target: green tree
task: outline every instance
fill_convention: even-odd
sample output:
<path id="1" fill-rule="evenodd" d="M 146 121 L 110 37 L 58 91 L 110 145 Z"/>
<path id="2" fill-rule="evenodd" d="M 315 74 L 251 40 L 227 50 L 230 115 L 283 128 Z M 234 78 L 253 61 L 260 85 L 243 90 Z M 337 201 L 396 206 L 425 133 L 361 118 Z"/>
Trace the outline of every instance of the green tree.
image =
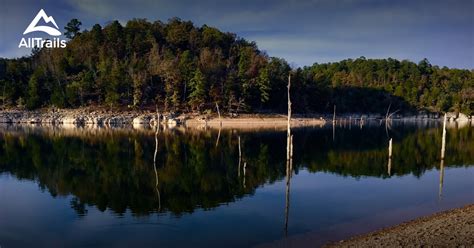
<path id="1" fill-rule="evenodd" d="M 106 78 L 108 78 L 105 92 L 106 92 L 105 99 L 105 103 L 112 107 L 119 105 L 121 99 L 124 103 L 127 100 L 122 98 L 127 90 L 124 86 L 125 86 L 124 82 L 126 81 L 126 76 L 124 71 L 122 67 L 118 61 L 114 61 L 110 75 Z"/>
<path id="2" fill-rule="evenodd" d="M 199 69 L 194 72 L 194 73 L 193 77 L 189 83 L 190 87 L 189 103 L 192 107 L 194 109 L 200 110 L 205 102 L 206 88 L 206 84 L 204 76 L 200 70 Z"/>
<path id="3" fill-rule="evenodd" d="M 261 69 L 258 77 L 257 82 L 260 92 L 260 101 L 263 103 L 267 102 L 270 98 L 270 92 L 271 88 L 268 69 L 266 66 L 265 68 Z"/>
<path id="4" fill-rule="evenodd" d="M 32 109 L 39 107 L 41 104 L 41 99 L 42 79 L 42 75 L 43 71 L 39 69 L 33 73 L 33 74 L 28 82 L 28 96 L 26 104 L 27 108 Z"/>
<path id="5" fill-rule="evenodd" d="M 78 35 L 79 33 L 80 35 L 80 26 L 83 24 L 78 19 L 74 18 L 75 19 L 71 19 L 64 28 L 66 30 L 65 35 L 67 38 L 72 39 Z"/>
<path id="6" fill-rule="evenodd" d="M 286 111 L 286 89 L 288 74 L 293 73 L 292 95 L 294 93 L 294 112 L 332 112 L 332 105 L 337 104 L 340 112 L 374 112 L 385 113 L 388 104 L 402 112 L 412 112 L 421 110 L 438 111 L 461 111 L 468 114 L 473 112 L 474 71 L 435 66 L 425 59 L 416 64 L 407 60 L 358 58 L 291 69 L 284 59 L 272 58 L 258 49 L 256 44 L 209 26 L 195 27 L 192 22 L 174 18 L 165 23 L 160 21 L 150 22 L 144 19 L 131 19 L 124 27 L 116 20 L 103 27 L 97 24 L 89 31 L 85 30 L 79 35 L 80 21 L 72 19 L 66 27 L 66 35 L 71 38 L 66 49 L 35 49 L 31 55 L 16 59 L 0 59 L 0 104 L 11 106 L 18 102 L 27 102 L 29 107 L 56 106 L 73 107 L 86 105 L 133 106 L 147 107 L 157 104 L 168 110 L 184 111 L 209 107 L 216 102 L 221 106 L 223 111 L 256 111 L 261 110 Z"/>

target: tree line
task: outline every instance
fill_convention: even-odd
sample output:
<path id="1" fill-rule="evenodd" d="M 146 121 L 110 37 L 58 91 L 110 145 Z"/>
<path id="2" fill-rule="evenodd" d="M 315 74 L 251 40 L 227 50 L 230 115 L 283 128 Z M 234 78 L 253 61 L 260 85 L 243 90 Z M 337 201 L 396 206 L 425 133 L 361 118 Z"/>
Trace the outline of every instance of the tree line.
<path id="1" fill-rule="evenodd" d="M 233 34 L 205 25 L 197 27 L 191 22 L 173 18 L 166 23 L 160 21 L 150 22 L 144 19 L 132 19 L 124 26 L 116 20 L 103 27 L 96 23 L 90 30 L 80 31 L 81 22 L 76 19 L 71 20 L 65 28 L 69 41 L 65 49 L 33 49 L 31 56 L 14 59 L 0 59 L 0 103 L 5 107 L 24 107 L 30 109 L 53 106 L 63 108 L 74 108 L 86 106 L 105 106 L 116 108 L 142 109 L 157 106 L 166 111 L 190 112 L 195 111 L 208 111 L 214 108 L 216 103 L 226 112 L 284 112 L 286 108 L 286 87 L 288 74 L 292 73 L 292 90 L 294 111 L 300 113 L 331 112 L 334 104 L 341 112 L 375 112 L 384 113 L 389 105 L 401 111 L 459 111 L 472 115 L 474 107 L 474 71 L 434 66 L 425 59 L 417 64 L 406 60 L 358 58 L 297 68 L 292 68 L 284 59 L 271 57 L 258 49 L 257 45 Z"/>

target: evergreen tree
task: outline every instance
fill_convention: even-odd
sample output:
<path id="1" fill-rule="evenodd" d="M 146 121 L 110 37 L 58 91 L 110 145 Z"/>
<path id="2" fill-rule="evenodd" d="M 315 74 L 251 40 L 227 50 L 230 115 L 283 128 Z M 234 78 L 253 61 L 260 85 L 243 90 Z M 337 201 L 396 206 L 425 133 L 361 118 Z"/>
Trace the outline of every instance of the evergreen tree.
<path id="1" fill-rule="evenodd" d="M 79 34 L 80 34 L 80 26 L 83 24 L 79 20 L 74 18 L 75 19 L 71 19 L 64 28 L 66 30 L 65 35 L 67 38 L 72 39 Z"/>
<path id="2" fill-rule="evenodd" d="M 193 109 L 195 109 L 200 110 L 205 102 L 206 88 L 206 84 L 205 79 L 201 71 L 199 69 L 194 72 L 194 73 L 193 77 L 189 83 L 190 87 L 189 103 Z"/>
<path id="3" fill-rule="evenodd" d="M 41 99 L 42 75 L 40 74 L 44 73 L 42 71 L 38 69 L 33 74 L 28 82 L 28 96 L 26 104 L 27 108 L 31 109 L 39 107 L 41 104 Z"/>

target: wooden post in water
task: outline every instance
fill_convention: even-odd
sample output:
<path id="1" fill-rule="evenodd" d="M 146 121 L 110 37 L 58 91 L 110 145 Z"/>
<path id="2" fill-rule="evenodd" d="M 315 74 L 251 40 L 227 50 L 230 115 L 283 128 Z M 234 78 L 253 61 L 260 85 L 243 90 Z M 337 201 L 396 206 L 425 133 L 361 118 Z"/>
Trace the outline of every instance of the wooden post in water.
<path id="1" fill-rule="evenodd" d="M 334 105 L 333 120 L 333 126 L 336 122 L 336 105 Z"/>

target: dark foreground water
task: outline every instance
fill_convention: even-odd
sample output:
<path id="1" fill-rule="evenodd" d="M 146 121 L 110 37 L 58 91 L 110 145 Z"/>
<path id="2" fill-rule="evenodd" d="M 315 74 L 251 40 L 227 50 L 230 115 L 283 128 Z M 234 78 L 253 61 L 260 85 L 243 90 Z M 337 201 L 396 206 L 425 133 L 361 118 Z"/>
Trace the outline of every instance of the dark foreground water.
<path id="1" fill-rule="evenodd" d="M 436 123 L 421 127 L 414 125 L 393 125 L 389 131 L 383 126 L 359 126 L 331 128 L 307 128 L 293 130 L 294 138 L 293 176 L 287 185 L 286 172 L 286 131 L 241 131 L 223 130 L 219 135 L 216 131 L 170 130 L 161 131 L 158 137 L 158 149 L 154 163 L 156 142 L 153 130 L 144 131 L 128 130 L 57 129 L 32 127 L 0 127 L 0 247 L 245 247 L 257 245 L 282 244 L 295 237 L 303 237 L 314 246 L 435 212 L 474 203 L 474 127 L 450 128 L 447 133 L 446 158 L 441 171 L 440 151 L 442 130 Z M 388 138 L 393 138 L 393 158 L 388 168 Z M 241 157 L 239 166 L 239 136 L 241 147 Z"/>

